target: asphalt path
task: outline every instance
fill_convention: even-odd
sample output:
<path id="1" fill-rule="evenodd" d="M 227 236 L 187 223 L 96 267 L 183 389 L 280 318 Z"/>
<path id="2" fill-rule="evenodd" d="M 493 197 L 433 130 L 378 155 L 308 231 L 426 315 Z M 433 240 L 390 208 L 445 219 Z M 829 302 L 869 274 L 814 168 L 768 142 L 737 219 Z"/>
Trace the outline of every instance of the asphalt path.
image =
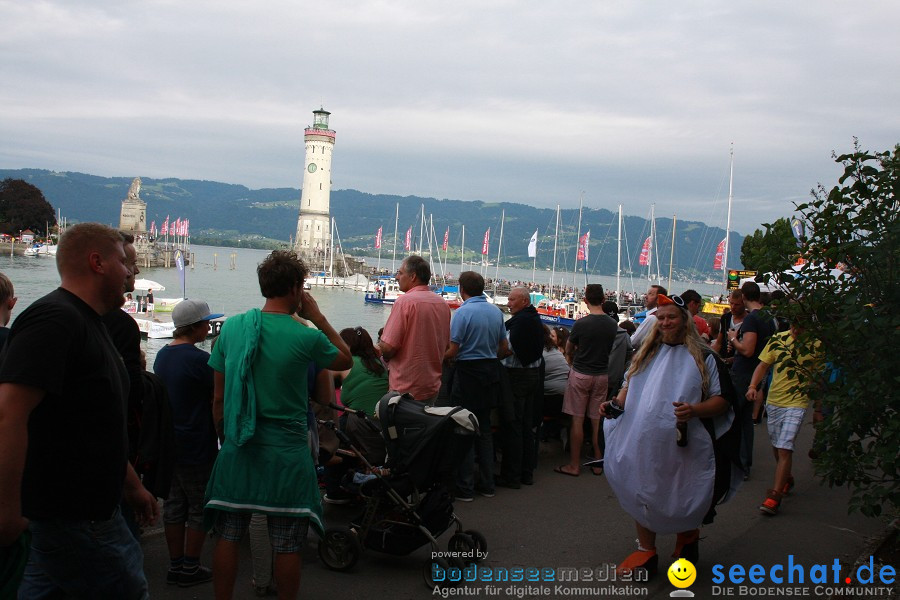
<path id="1" fill-rule="evenodd" d="M 554 569 L 554 582 L 464 583 L 448 592 L 445 597 L 515 598 L 668 598 L 675 589 L 666 575 L 675 541 L 674 535 L 659 537 L 660 573 L 648 583 L 604 580 L 615 565 L 636 548 L 633 522 L 620 507 L 605 478 L 584 469 L 578 478 L 553 473 L 553 468 L 567 461 L 559 440 L 543 442 L 534 485 L 517 490 L 498 488 L 495 498 L 479 497 L 470 503 L 455 502 L 455 512 L 466 528 L 479 530 L 487 539 L 488 555 L 479 566 L 496 570 L 520 568 Z M 689 588 L 696 598 L 731 597 L 779 597 L 793 587 L 791 596 L 826 597 L 858 586 L 854 564 L 886 530 L 887 521 L 848 514 L 848 490 L 821 485 L 806 454 L 812 442 L 812 426 L 807 422 L 801 431 L 794 463 L 797 486 L 776 517 L 763 516 L 757 508 L 772 483 L 774 462 L 764 424 L 757 426 L 753 474 L 732 501 L 719 507 L 716 522 L 701 529 L 700 556 L 696 580 Z M 417 599 L 441 596 L 434 593 L 423 583 L 423 565 L 430 561 L 430 546 L 423 547 L 406 556 L 396 557 L 365 550 L 356 566 L 349 572 L 334 572 L 325 567 L 317 555 L 318 538 L 311 532 L 305 552 L 300 597 L 333 600 L 365 598 Z M 163 533 L 158 527 L 145 533 L 142 542 L 152 598 L 181 599 L 214 597 L 211 583 L 184 589 L 165 585 L 168 558 Z M 252 598 L 249 546 L 245 541 L 234 598 Z M 803 570 L 804 582 L 797 582 L 798 568 L 794 568 L 794 584 L 771 582 L 770 568 L 789 564 L 789 560 Z M 359 508 L 325 505 L 329 525 L 345 524 L 359 513 Z M 753 565 L 761 565 L 766 575 L 760 583 L 728 581 L 729 572 L 749 571 Z M 816 584 L 809 580 L 816 565 L 825 565 L 830 583 Z M 559 582 L 559 568 L 579 568 L 579 581 Z M 213 539 L 204 548 L 203 564 L 212 566 Z M 713 569 L 718 564 L 726 580 L 715 584 Z M 450 532 L 440 537 L 441 550 L 446 550 Z M 842 568 L 839 576 L 832 570 L 836 560 Z M 874 596 L 888 597 L 887 591 Z"/>

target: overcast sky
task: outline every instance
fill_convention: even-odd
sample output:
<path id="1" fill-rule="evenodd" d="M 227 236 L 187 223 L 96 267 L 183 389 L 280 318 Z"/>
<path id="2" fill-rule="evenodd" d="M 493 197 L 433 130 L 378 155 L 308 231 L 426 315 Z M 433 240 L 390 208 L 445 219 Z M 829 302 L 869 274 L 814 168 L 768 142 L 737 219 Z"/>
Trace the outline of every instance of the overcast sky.
<path id="1" fill-rule="evenodd" d="M 865 149 L 887 150 L 900 141 L 900 2 L 650 1 L 624 2 L 448 1 L 158 0 L 0 0 L 0 167 L 80 171 L 105 176 L 208 179 L 257 187 L 301 187 L 304 162 L 303 131 L 320 105 L 332 113 L 330 126 L 338 132 L 333 165 L 333 188 L 379 193 L 576 208 L 582 191 L 587 206 L 612 209 L 623 202 L 626 214 L 647 216 L 653 202 L 658 214 L 725 226 L 730 144 L 735 143 L 733 229 L 748 234 L 762 223 L 792 214 L 793 203 L 805 201 L 816 184 L 834 185 L 840 172 L 830 153 L 850 151 L 854 135 Z"/>

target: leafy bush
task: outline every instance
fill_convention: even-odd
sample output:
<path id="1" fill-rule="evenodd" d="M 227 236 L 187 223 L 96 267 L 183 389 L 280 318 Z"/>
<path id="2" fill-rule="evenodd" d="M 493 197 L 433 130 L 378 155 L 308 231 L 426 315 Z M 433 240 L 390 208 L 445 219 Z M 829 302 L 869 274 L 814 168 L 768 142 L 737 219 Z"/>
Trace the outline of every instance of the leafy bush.
<path id="1" fill-rule="evenodd" d="M 900 185 L 900 145 L 889 151 L 871 154 L 854 143 L 854 152 L 835 157 L 845 168 L 837 186 L 827 190 L 821 186 L 812 192 L 812 200 L 796 207 L 807 229 L 800 248 L 808 262 L 795 278 L 776 274 L 791 300 L 776 307 L 776 311 L 805 325 L 806 331 L 800 340 L 809 350 L 816 339 L 827 366 L 826 374 L 801 373 L 807 393 L 825 409 L 825 420 L 817 426 L 817 442 L 822 448 L 815 470 L 831 486 L 849 485 L 852 493 L 849 511 L 859 510 L 868 517 L 897 512 L 900 502 L 898 475 L 900 444 L 900 363 L 896 356 L 900 319 L 900 290 L 898 286 L 898 263 L 900 259 L 900 209 L 897 192 Z"/>

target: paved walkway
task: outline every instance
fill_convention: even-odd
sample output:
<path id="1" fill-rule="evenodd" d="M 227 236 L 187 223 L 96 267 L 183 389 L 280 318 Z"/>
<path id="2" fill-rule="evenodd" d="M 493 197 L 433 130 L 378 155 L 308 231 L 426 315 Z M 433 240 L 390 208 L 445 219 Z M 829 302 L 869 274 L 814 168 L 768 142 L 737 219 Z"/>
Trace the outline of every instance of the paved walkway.
<path id="1" fill-rule="evenodd" d="M 593 581 L 542 583 L 467 584 L 455 591 L 470 596 L 508 598 L 611 598 L 624 597 L 667 598 L 674 589 L 663 572 L 647 584 L 597 581 L 608 565 L 614 565 L 635 549 L 634 523 L 620 508 L 605 478 L 593 476 L 586 469 L 578 479 L 553 473 L 552 468 L 566 461 L 559 441 L 544 442 L 535 485 L 517 490 L 499 488 L 495 498 L 477 497 L 473 503 L 456 503 L 455 508 L 465 527 L 480 530 L 487 538 L 489 554 L 481 566 L 493 568 L 536 567 L 546 568 L 576 567 L 592 574 Z M 809 597 L 829 597 L 829 588 L 849 587 L 844 583 L 823 585 L 820 590 L 807 579 L 814 565 L 832 566 L 837 559 L 844 569 L 839 578 L 843 581 L 854 562 L 885 530 L 886 522 L 847 514 L 848 490 L 827 488 L 813 478 L 811 461 L 805 456 L 813 437 L 809 423 L 801 431 L 794 468 L 797 486 L 777 517 L 762 516 L 757 509 L 774 474 L 774 463 L 764 425 L 757 426 L 754 475 L 731 502 L 721 507 L 715 523 L 702 529 L 697 581 L 689 588 L 697 598 L 712 598 L 730 590 L 732 597 L 775 597 L 787 587 L 802 588 Z M 429 557 L 428 547 L 401 558 L 366 551 L 351 573 L 330 572 L 319 560 L 316 551 L 317 538 L 311 534 L 305 556 L 300 598 L 338 600 L 364 598 L 416 599 L 433 597 L 423 581 L 422 570 Z M 212 584 L 183 589 L 164 584 L 168 561 L 163 534 L 148 533 L 143 541 L 146 569 L 153 598 L 212 598 Z M 805 584 L 750 584 L 752 591 L 726 581 L 714 588 L 712 569 L 721 564 L 726 577 L 733 565 L 770 567 L 790 561 L 805 568 Z M 250 583 L 249 548 L 244 549 L 235 598 L 254 598 Z M 343 524 L 359 510 L 325 505 L 329 524 Z M 675 536 L 659 537 L 660 570 L 668 569 Z M 211 541 L 204 550 L 204 564 L 211 564 Z M 450 534 L 441 537 L 442 551 Z"/>

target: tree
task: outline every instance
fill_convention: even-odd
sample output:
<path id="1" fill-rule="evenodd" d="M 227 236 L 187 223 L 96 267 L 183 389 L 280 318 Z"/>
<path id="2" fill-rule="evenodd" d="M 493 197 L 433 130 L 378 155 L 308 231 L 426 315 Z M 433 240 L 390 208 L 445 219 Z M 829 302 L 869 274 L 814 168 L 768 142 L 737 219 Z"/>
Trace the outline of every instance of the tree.
<path id="1" fill-rule="evenodd" d="M 856 141 L 853 152 L 835 158 L 845 168 L 838 185 L 827 191 L 820 185 L 810 202 L 796 206 L 809 233 L 802 240 L 804 257 L 809 261 L 796 278 L 778 275 L 792 300 L 775 308 L 807 329 L 799 339 L 807 351 L 817 351 L 824 361 L 824 371 L 799 372 L 799 385 L 825 409 L 826 419 L 817 426 L 817 442 L 825 447 L 816 462 L 816 472 L 830 485 L 848 485 L 852 492 L 849 511 L 858 510 L 870 517 L 900 509 L 900 417 L 899 373 L 894 359 L 900 322 L 900 294 L 897 290 L 900 260 L 900 207 L 897 193 L 900 188 L 900 144 L 891 151 L 871 154 L 860 149 Z"/>
<path id="2" fill-rule="evenodd" d="M 23 180 L 7 178 L 0 183 L 0 231 L 5 233 L 16 234 L 21 230 L 31 229 L 36 232 L 43 232 L 46 236 L 48 227 L 56 224 L 55 211 L 39 189 Z"/>
<path id="3" fill-rule="evenodd" d="M 771 224 L 763 224 L 766 229 L 765 233 L 758 229 L 750 236 L 745 237 L 741 247 L 741 261 L 745 269 L 755 270 L 763 273 L 770 272 L 774 273 L 788 270 L 794 263 L 798 255 L 797 241 L 793 234 L 789 220 L 785 218 L 780 218 Z"/>

